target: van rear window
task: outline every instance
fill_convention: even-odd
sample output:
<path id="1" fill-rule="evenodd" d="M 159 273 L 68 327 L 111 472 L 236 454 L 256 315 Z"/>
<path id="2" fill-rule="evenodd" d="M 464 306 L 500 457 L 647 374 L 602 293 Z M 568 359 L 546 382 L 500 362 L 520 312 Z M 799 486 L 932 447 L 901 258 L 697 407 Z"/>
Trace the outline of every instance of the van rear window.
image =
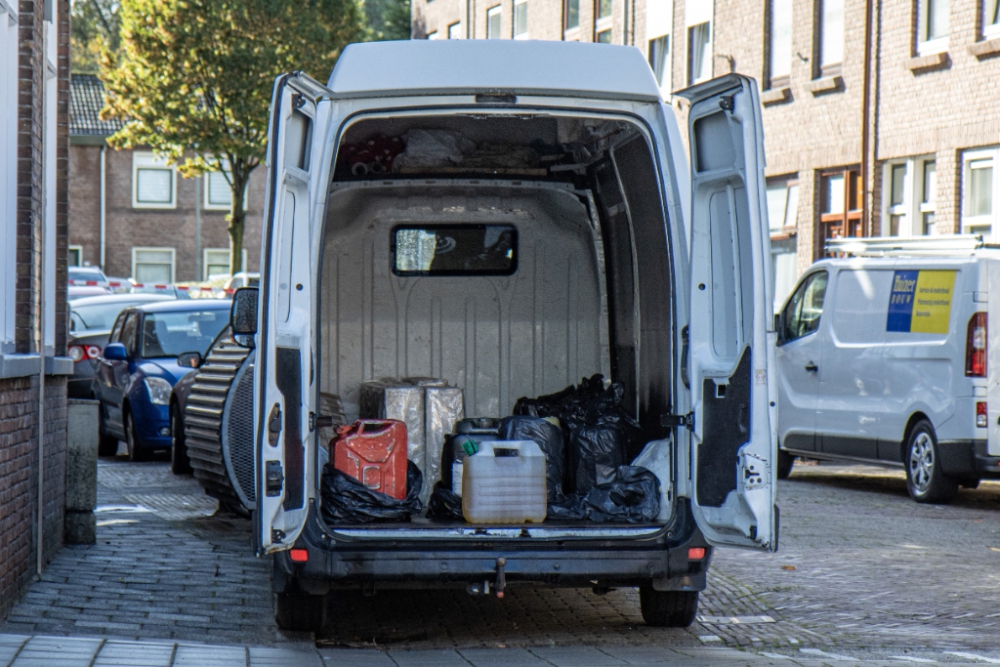
<path id="1" fill-rule="evenodd" d="M 517 270 L 517 229 L 511 225 L 468 224 L 464 225 L 444 225 L 400 226 L 393 228 L 391 242 L 395 274 L 402 276 L 509 275 Z"/>

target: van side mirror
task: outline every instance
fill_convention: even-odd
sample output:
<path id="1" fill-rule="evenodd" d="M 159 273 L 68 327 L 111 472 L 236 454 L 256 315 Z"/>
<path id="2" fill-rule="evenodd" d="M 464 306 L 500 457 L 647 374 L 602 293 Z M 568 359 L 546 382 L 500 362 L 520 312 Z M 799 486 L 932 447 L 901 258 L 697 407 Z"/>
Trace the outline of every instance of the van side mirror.
<path id="1" fill-rule="evenodd" d="M 776 333 L 777 342 L 779 343 L 783 342 L 783 332 L 782 313 L 779 312 L 774 314 L 774 329 Z"/>
<path id="2" fill-rule="evenodd" d="M 125 346 L 121 343 L 111 343 L 105 347 L 103 354 L 105 360 L 112 361 L 127 361 L 127 352 Z"/>
<path id="3" fill-rule="evenodd" d="M 230 316 L 230 322 L 234 341 L 244 347 L 253 347 L 254 343 L 253 338 L 257 331 L 259 289 L 252 287 L 241 287 L 234 292 Z"/>
<path id="4" fill-rule="evenodd" d="M 202 358 L 200 352 L 194 351 L 196 352 L 186 352 L 179 355 L 177 361 L 178 365 L 184 368 L 198 368 L 201 364 Z"/>

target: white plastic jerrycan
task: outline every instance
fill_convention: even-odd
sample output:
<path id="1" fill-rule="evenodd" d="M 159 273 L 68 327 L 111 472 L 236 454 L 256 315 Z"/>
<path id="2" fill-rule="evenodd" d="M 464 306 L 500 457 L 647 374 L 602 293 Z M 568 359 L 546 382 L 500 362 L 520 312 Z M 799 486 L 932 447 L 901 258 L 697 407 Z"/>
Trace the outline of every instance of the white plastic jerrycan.
<path id="1" fill-rule="evenodd" d="M 478 524 L 504 524 L 539 523 L 545 520 L 547 509 L 546 478 L 546 457 L 534 441 L 489 441 L 481 443 L 479 452 L 465 459 L 462 480 L 462 501 L 464 517 L 468 522 Z"/>

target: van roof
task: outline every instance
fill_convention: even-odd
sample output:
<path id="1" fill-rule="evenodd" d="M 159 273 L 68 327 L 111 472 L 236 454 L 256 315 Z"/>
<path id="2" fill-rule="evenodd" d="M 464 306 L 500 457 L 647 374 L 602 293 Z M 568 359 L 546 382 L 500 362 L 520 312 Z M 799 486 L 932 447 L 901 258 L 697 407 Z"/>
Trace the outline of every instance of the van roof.
<path id="1" fill-rule="evenodd" d="M 661 95 L 649 66 L 640 50 L 634 47 L 587 43 L 521 40 L 410 40 L 351 44 L 343 51 L 327 83 L 337 98 L 412 96 L 439 94 L 503 94 L 544 95 L 656 102 L 661 100 Z"/>

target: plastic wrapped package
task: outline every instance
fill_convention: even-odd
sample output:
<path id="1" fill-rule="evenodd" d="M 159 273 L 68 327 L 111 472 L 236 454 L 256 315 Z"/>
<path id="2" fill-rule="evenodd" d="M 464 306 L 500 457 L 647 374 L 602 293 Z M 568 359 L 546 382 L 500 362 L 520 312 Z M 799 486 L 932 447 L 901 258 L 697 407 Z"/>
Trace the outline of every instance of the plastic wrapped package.
<path id="1" fill-rule="evenodd" d="M 450 167 L 461 163 L 466 156 L 475 150 L 476 144 L 457 132 L 437 129 L 411 129 L 404 134 L 405 150 L 393 160 L 394 171 L 417 168 Z"/>
<path id="2" fill-rule="evenodd" d="M 614 424 L 599 424 L 575 427 L 572 431 L 570 446 L 575 463 L 574 468 L 575 492 L 581 496 L 587 494 L 592 488 L 612 481 L 618 468 L 625 464 L 624 437 L 619 427 Z"/>
<path id="3" fill-rule="evenodd" d="M 557 503 L 563 499 L 563 485 L 565 473 L 566 454 L 562 431 L 558 426 L 543 418 L 524 416 L 513 416 L 502 419 L 499 429 L 499 440 L 530 440 L 537 444 L 546 457 L 546 483 L 548 504 Z"/>
<path id="4" fill-rule="evenodd" d="M 416 464 L 422 471 L 426 470 L 425 465 L 425 451 L 424 390 L 420 387 L 393 380 L 383 380 L 362 383 L 359 394 L 360 419 L 391 419 L 401 421 L 407 426 L 407 458 Z"/>
<path id="5" fill-rule="evenodd" d="M 619 522 L 635 524 L 646 524 L 655 522 L 660 513 L 660 484 L 658 478 L 648 469 L 636 466 L 618 466 L 609 482 L 594 486 L 586 495 L 571 494 L 560 504 L 548 506 L 547 518 L 553 520 L 588 520 L 594 522 Z"/>
<path id="6" fill-rule="evenodd" d="M 425 503 L 429 500 L 431 488 L 442 478 L 441 471 L 442 455 L 445 442 L 457 422 L 464 418 L 464 393 L 461 388 L 444 386 L 423 386 L 425 405 L 425 456 L 422 469 L 427 482 L 425 493 L 422 499 Z"/>
<path id="7" fill-rule="evenodd" d="M 408 462 L 407 475 L 407 494 L 401 501 L 387 495 L 370 489 L 328 463 L 324 468 L 321 481 L 322 517 L 329 524 L 347 523 L 400 522 L 409 522 L 413 514 L 419 514 L 423 507 L 419 497 L 423 486 L 422 474 L 415 464 Z"/>

